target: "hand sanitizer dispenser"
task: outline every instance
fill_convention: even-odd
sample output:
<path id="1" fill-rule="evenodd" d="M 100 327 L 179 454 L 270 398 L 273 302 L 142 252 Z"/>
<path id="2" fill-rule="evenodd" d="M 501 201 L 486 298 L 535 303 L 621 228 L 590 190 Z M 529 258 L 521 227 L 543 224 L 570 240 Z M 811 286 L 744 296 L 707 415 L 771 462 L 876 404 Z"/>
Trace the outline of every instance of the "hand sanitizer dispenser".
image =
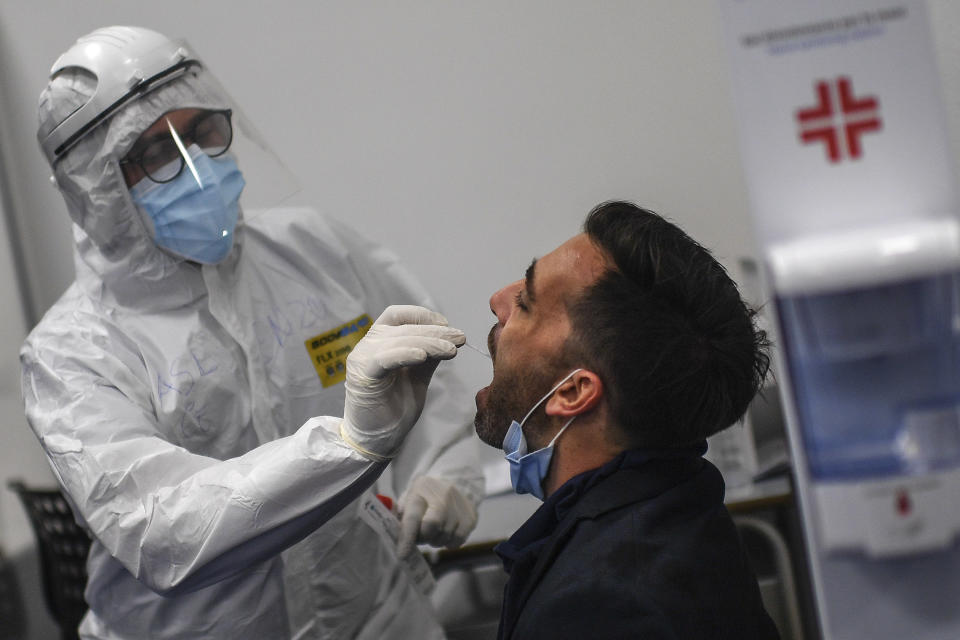
<path id="1" fill-rule="evenodd" d="M 960 227 L 953 218 L 887 226 L 806 238 L 770 248 L 769 260 L 783 349 L 792 385 L 794 410 L 809 477 L 812 514 L 824 552 L 849 552 L 879 558 L 950 548 L 960 531 L 960 372 Z"/>
<path id="2" fill-rule="evenodd" d="M 960 224 L 951 216 L 808 235 L 768 246 L 765 261 L 776 320 L 780 378 L 798 494 L 819 622 L 825 639 L 935 640 L 960 637 L 960 358 Z"/>

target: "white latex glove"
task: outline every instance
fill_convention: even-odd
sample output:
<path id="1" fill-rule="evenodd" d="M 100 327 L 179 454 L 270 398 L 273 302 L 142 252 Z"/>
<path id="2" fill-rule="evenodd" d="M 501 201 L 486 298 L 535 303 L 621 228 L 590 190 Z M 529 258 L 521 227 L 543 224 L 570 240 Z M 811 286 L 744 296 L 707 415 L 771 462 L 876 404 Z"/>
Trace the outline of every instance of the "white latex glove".
<path id="1" fill-rule="evenodd" d="M 400 499 L 399 508 L 401 527 L 397 548 L 399 557 L 404 557 L 411 552 L 416 543 L 425 543 L 434 546 L 460 547 L 477 524 L 477 511 L 472 501 L 457 489 L 453 482 L 444 478 L 425 476 L 418 476 Z"/>
<path id="2" fill-rule="evenodd" d="M 394 456 L 423 409 L 428 385 L 439 361 L 453 358 L 466 339 L 462 331 L 447 326 L 445 316 L 422 307 L 396 304 L 387 308 L 347 357 L 344 418 L 341 428 L 341 435 L 345 442 L 373 461 L 386 461 Z"/>

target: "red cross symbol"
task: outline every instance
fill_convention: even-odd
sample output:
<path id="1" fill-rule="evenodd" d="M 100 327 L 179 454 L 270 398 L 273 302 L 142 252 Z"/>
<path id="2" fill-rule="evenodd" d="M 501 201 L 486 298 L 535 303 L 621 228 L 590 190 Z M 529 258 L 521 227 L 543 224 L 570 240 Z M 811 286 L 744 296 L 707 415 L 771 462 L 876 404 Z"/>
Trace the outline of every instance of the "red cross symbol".
<path id="1" fill-rule="evenodd" d="M 899 490 L 896 495 L 895 500 L 895 508 L 899 516 L 904 517 L 910 515 L 913 506 L 909 494 L 904 490 Z"/>
<path id="2" fill-rule="evenodd" d="M 816 85 L 818 104 L 812 107 L 797 110 L 796 118 L 800 127 L 799 138 L 805 144 L 822 141 L 826 146 L 827 157 L 831 163 L 838 163 L 843 159 L 844 153 L 851 159 L 859 158 L 862 154 L 861 135 L 881 130 L 882 122 L 878 114 L 879 104 L 877 98 L 871 96 L 858 98 L 854 96 L 851 80 L 847 77 L 838 77 L 834 83 L 819 80 Z"/>

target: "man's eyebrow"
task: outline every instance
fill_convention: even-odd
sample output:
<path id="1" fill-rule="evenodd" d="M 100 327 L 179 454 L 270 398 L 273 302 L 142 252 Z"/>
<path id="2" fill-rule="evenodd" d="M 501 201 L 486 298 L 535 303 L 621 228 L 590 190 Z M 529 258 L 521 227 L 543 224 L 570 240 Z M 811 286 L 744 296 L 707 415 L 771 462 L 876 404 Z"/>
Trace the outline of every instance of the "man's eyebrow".
<path id="1" fill-rule="evenodd" d="M 526 271 L 525 278 L 525 284 L 528 302 L 536 302 L 536 296 L 534 286 L 535 269 L 537 260 L 535 257 L 531 262 Z"/>

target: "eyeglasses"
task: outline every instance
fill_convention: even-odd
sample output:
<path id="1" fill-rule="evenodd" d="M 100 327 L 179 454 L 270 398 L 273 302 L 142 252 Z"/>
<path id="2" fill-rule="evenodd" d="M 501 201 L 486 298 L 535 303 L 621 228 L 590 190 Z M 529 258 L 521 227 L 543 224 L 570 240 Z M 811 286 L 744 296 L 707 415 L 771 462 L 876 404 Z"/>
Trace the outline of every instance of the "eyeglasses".
<path id="1" fill-rule="evenodd" d="M 216 157 L 222 155 L 229 149 L 232 139 L 231 109 L 212 111 L 202 111 L 182 127 L 175 126 L 169 113 L 163 116 L 147 130 L 148 132 L 163 121 L 164 125 L 156 136 L 150 136 L 143 144 L 137 143 L 124 159 L 120 161 L 121 165 L 137 165 L 153 182 L 164 183 L 174 180 L 181 172 L 185 164 L 184 156 L 186 148 L 195 143 L 208 157 Z"/>

